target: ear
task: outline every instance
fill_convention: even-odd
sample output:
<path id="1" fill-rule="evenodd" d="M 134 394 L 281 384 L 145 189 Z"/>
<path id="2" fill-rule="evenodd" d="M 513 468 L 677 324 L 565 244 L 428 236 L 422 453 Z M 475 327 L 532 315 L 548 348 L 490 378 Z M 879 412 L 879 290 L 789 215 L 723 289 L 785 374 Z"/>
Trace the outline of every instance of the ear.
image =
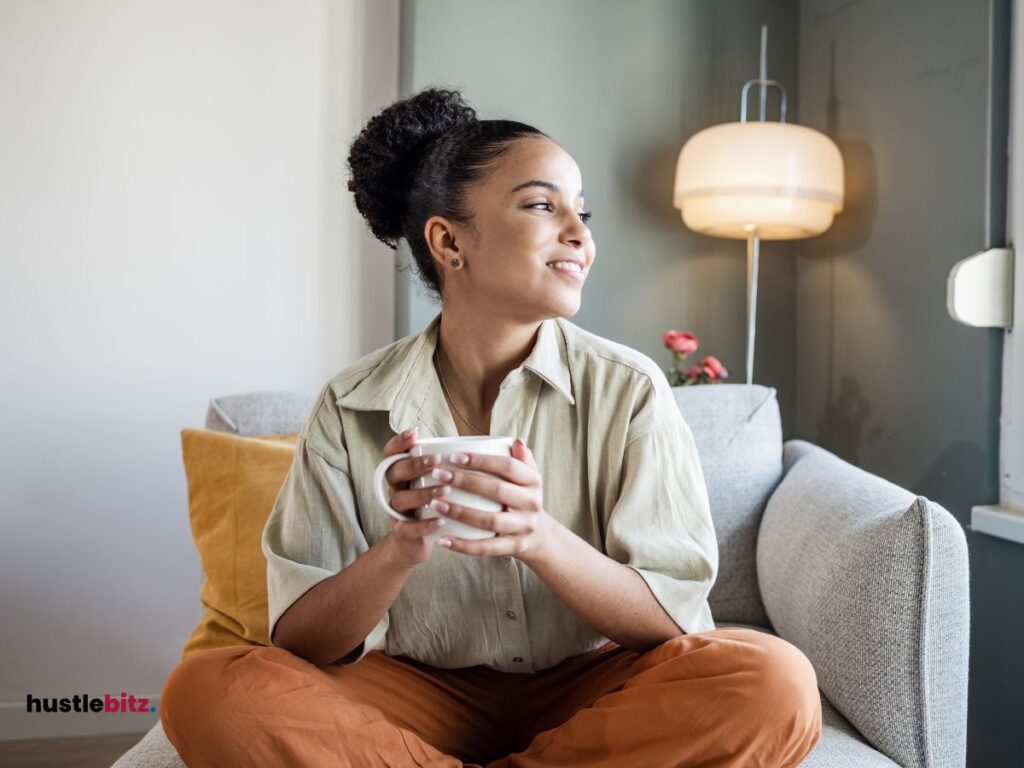
<path id="1" fill-rule="evenodd" d="M 442 265 L 446 269 L 453 257 L 461 255 L 459 247 L 456 241 L 456 231 L 454 223 L 449 219 L 439 216 L 431 216 L 424 225 L 424 237 L 440 273 Z"/>

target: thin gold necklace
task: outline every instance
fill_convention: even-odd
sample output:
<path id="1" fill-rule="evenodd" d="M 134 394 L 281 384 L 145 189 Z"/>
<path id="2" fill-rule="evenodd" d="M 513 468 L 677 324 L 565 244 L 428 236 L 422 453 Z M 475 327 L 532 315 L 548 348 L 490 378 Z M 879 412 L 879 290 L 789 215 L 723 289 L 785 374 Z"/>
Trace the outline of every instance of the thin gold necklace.
<path id="1" fill-rule="evenodd" d="M 437 346 L 435 346 L 434 358 L 440 378 L 445 392 L 453 408 L 462 420 L 479 434 L 487 434 L 468 421 L 461 413 L 456 406 L 453 398 L 448 390 L 437 354 Z"/>

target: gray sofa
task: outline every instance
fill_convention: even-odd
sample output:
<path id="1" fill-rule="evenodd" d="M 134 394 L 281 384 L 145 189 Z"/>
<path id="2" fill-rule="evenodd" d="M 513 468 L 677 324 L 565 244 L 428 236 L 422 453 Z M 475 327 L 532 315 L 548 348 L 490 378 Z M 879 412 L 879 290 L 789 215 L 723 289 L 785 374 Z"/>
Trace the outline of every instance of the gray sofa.
<path id="1" fill-rule="evenodd" d="M 720 550 L 720 572 L 709 598 L 717 626 L 748 626 L 783 637 L 801 649 L 815 666 L 821 693 L 824 726 L 820 742 L 800 766 L 810 768 L 894 766 L 941 768 L 965 765 L 969 613 L 967 546 L 962 527 L 944 507 L 861 470 L 805 440 L 782 441 L 779 411 L 774 389 L 738 383 L 674 388 L 676 400 L 695 437 L 706 478 Z M 206 428 L 252 435 L 297 432 L 312 405 L 311 396 L 288 393 L 258 393 L 217 398 L 209 406 Z M 179 768 L 183 765 L 158 724 L 114 764 L 118 768 Z"/>

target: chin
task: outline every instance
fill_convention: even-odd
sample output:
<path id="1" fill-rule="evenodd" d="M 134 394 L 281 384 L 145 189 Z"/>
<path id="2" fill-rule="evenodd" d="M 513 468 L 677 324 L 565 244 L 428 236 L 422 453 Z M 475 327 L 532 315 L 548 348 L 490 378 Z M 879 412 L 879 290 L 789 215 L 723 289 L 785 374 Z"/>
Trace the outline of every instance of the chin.
<path id="1" fill-rule="evenodd" d="M 521 306 L 525 307 L 531 305 L 541 315 L 548 317 L 558 316 L 568 318 L 578 314 L 582 304 L 582 286 L 560 285 L 554 287 L 548 283 L 534 287 L 530 293 L 540 300 L 531 301 L 524 295 Z"/>
<path id="2" fill-rule="evenodd" d="M 576 301 L 572 302 L 563 301 L 557 302 L 553 310 L 554 313 L 561 317 L 568 318 L 576 315 L 579 311 L 582 303 L 581 299 L 577 299 Z"/>

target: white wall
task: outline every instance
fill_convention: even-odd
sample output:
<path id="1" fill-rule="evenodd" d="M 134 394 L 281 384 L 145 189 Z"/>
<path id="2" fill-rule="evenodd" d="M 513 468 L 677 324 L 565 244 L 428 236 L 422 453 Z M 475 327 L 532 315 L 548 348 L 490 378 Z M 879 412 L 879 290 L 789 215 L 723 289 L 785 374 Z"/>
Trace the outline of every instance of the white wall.
<path id="1" fill-rule="evenodd" d="M 128 692 L 155 697 L 199 616 L 200 565 L 190 535 L 179 431 L 201 425 L 209 397 L 252 390 L 301 390 L 312 393 L 350 361 L 393 340 L 393 264 L 391 251 L 369 237 L 345 186 L 347 146 L 365 119 L 397 96 L 398 0 L 306 0 L 138 2 L 0 0 L 0 393 L 0 673 L 0 738 L 146 729 L 155 716 L 25 714 L 25 697 Z"/>

